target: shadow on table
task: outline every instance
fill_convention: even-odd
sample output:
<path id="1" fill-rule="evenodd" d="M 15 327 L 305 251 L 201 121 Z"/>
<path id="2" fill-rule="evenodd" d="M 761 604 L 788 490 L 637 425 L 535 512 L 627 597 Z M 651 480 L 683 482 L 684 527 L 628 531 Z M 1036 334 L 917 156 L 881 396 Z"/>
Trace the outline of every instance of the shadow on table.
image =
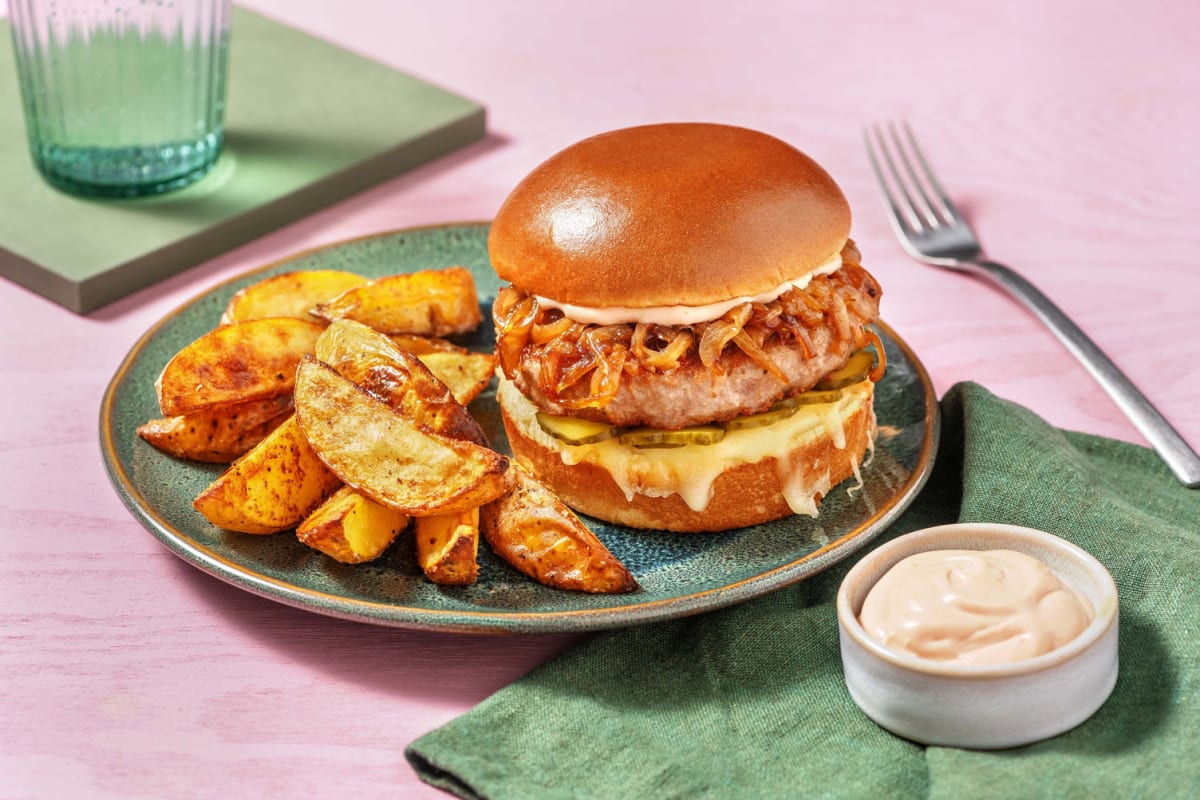
<path id="1" fill-rule="evenodd" d="M 289 660 L 378 691 L 416 697 L 475 703 L 582 639 L 579 635 L 530 635 L 512 636 L 457 634 L 398 629 L 333 618 L 287 606 L 238 589 L 179 561 L 176 566 L 183 584 L 218 617 Z"/>

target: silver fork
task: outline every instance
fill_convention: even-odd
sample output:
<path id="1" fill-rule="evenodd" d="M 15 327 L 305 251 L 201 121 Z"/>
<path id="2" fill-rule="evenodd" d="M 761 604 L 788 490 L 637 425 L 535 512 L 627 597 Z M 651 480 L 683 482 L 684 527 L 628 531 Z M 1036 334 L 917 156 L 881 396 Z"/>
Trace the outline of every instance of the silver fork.
<path id="1" fill-rule="evenodd" d="M 981 246 L 972 229 L 939 184 L 907 123 L 869 126 L 863 133 L 867 152 L 881 189 L 891 223 L 904 249 L 918 261 L 980 276 L 1000 285 L 1038 317 L 1082 363 L 1161 456 L 1180 481 L 1189 488 L 1200 488 L 1200 458 L 1162 415 L 1090 338 L 1038 289 L 1013 269 L 985 258 Z"/>

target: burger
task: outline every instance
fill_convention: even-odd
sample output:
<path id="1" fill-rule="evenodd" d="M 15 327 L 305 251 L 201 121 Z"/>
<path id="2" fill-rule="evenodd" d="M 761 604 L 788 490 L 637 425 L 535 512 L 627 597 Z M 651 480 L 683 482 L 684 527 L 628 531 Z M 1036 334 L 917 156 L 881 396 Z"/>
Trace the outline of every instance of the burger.
<path id="1" fill-rule="evenodd" d="M 817 515 L 819 502 L 836 484 L 856 476 L 875 439 L 874 385 L 884 370 L 884 350 L 872 324 L 877 318 L 881 291 L 850 239 L 850 207 L 835 181 L 809 157 L 776 137 L 745 128 L 705 123 L 672 123 L 615 130 L 573 144 L 533 170 L 504 201 L 489 231 L 488 248 L 493 267 L 504 282 L 493 306 L 500 377 L 497 397 L 513 456 L 573 508 L 592 517 L 637 528 L 687 532 L 728 530 L 797 514 Z"/>

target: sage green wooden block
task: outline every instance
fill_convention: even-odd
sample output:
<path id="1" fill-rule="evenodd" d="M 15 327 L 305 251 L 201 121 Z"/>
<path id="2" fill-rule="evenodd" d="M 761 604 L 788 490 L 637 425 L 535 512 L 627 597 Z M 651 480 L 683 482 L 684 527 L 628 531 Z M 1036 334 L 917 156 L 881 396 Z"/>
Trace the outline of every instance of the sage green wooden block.
<path id="1" fill-rule="evenodd" d="M 211 174 L 184 190 L 156 197 L 121 201 L 75 197 L 51 188 L 36 171 L 29 156 L 8 23 L 0 20 L 0 275 L 82 314 L 186 269 L 303 216 L 484 137 L 485 109 L 479 104 L 247 10 L 233 10 L 225 151 Z"/>

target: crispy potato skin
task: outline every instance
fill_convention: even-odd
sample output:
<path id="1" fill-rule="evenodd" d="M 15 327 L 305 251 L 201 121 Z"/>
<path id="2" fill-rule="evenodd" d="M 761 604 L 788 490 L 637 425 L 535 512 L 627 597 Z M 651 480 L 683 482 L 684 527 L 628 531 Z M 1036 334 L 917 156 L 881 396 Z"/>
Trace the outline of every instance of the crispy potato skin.
<path id="1" fill-rule="evenodd" d="M 474 330 L 483 321 L 473 277 L 469 271 L 461 267 L 450 268 L 387 276 L 348 290 L 332 300 L 317 305 L 312 311 L 315 316 L 331 322 L 338 319 L 353 319 L 385 334 L 406 334 L 437 337 Z"/>
<path id="2" fill-rule="evenodd" d="M 353 382 L 400 413 L 435 432 L 453 438 L 464 439 L 484 447 L 488 446 L 487 439 L 479 425 L 446 384 L 439 380 L 419 357 L 399 347 L 388 337 L 360 323 L 349 320 L 339 320 L 332 323 L 317 341 L 315 351 L 317 359 L 330 365 L 344 377 Z M 470 355 L 447 353 L 452 358 L 469 360 Z"/>
<path id="3" fill-rule="evenodd" d="M 293 528 L 339 487 L 342 482 L 321 460 L 309 445 L 294 415 L 223 473 L 193 501 L 193 507 L 217 527 L 246 533 L 265 534 Z"/>
<path id="4" fill-rule="evenodd" d="M 419 358 L 434 376 L 449 388 L 455 400 L 463 406 L 467 405 L 487 388 L 495 373 L 497 361 L 495 354 L 473 353 L 460 354 L 439 352 L 420 355 Z"/>
<path id="5" fill-rule="evenodd" d="M 509 459 L 477 444 L 437 434 L 400 413 L 339 374 L 335 369 L 310 357 L 301 362 L 297 375 L 295 398 L 299 426 L 321 459 L 344 481 L 375 501 L 417 517 L 460 512 L 481 506 L 509 490 Z"/>
<path id="6" fill-rule="evenodd" d="M 312 351 L 324 327 L 317 322 L 287 318 L 268 318 L 218 327 L 185 347 L 168 362 L 157 383 L 159 401 L 163 416 L 175 416 L 219 405 L 267 398 L 292 391 L 296 368 L 302 356 Z"/>
<path id="7" fill-rule="evenodd" d="M 465 353 L 469 352 L 466 348 L 444 339 L 433 337 L 420 336 L 405 334 L 393 334 L 388 337 L 395 344 L 401 348 L 419 356 L 432 353 L 446 352 L 457 353 Z"/>
<path id="8" fill-rule="evenodd" d="M 174 417 L 151 420 L 138 427 L 137 432 L 140 437 L 158 449 L 177 458 L 208 463 L 230 463 L 254 447 L 290 415 L 293 407 L 290 393 L 270 398 L 220 406 Z"/>
<path id="9" fill-rule="evenodd" d="M 393 540 L 409 525 L 410 518 L 401 512 L 375 503 L 350 487 L 344 485 L 303 521 L 296 530 L 297 538 L 305 544 L 343 563 L 354 564 L 367 562 L 379 557 Z"/>
<path id="10" fill-rule="evenodd" d="M 481 529 L 491 548 L 516 569 L 540 583 L 554 588 L 592 593 L 623 593 L 637 590 L 637 582 L 621 562 L 613 556 L 594 534 L 547 488 L 518 466 L 513 469 L 516 485 L 510 493 L 481 509 Z"/>
<path id="11" fill-rule="evenodd" d="M 266 278 L 240 290 L 231 298 L 220 320 L 221 325 L 272 317 L 292 317 L 311 320 L 310 309 L 341 294 L 351 288 L 367 283 L 368 279 L 356 274 L 339 270 L 313 270 L 289 272 Z"/>
<path id="12" fill-rule="evenodd" d="M 479 537 L 480 513 L 477 507 L 462 513 L 416 518 L 414 523 L 417 560 L 428 579 L 435 583 L 446 585 L 464 585 L 474 583 L 479 575 L 477 557 Z"/>

